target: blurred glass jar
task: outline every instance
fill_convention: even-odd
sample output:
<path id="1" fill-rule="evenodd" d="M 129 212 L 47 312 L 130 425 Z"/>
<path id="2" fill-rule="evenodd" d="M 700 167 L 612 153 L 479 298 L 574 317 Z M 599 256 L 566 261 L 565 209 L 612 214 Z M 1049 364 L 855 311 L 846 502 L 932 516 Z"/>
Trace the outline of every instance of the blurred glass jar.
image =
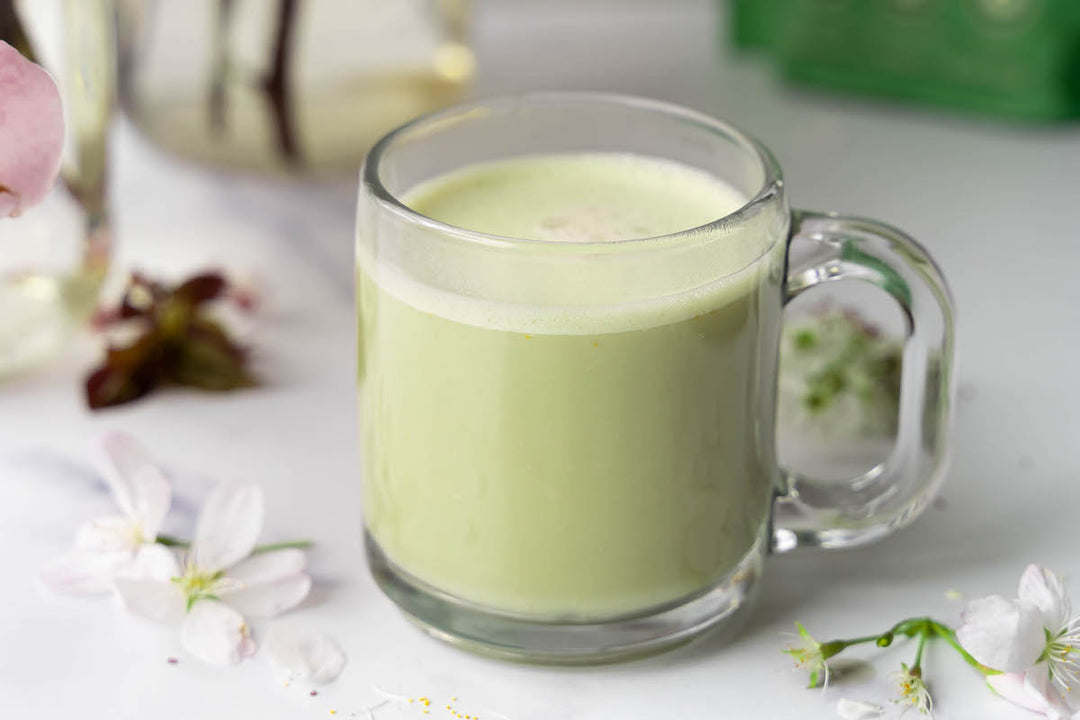
<path id="1" fill-rule="evenodd" d="M 57 82 L 64 106 L 66 133 L 61 173 L 52 191 L 40 205 L 24 210 L 19 217 L 0 220 L 0 379 L 39 365 L 61 347 L 71 328 L 92 315 L 107 270 L 110 247 L 110 227 L 107 196 L 107 133 L 113 105 L 115 65 L 112 0 L 0 0 L 0 38 L 48 70 Z"/>
<path id="2" fill-rule="evenodd" d="M 182 156 L 217 165 L 267 173 L 300 172 L 327 175 L 356 172 L 370 144 L 398 123 L 455 101 L 473 75 L 474 57 L 465 42 L 469 0 L 119 0 L 120 94 L 124 108 L 144 134 L 159 145 Z"/>

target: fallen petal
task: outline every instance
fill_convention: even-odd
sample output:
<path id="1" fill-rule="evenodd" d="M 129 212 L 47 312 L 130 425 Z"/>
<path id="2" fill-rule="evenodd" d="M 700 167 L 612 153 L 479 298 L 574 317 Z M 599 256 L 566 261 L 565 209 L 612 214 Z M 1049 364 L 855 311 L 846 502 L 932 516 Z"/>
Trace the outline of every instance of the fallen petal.
<path id="1" fill-rule="evenodd" d="M 251 554 L 262 527 L 264 504 L 261 489 L 255 485 L 220 485 L 212 491 L 199 516 L 192 548 L 195 564 L 204 572 L 215 572 L 233 565 Z"/>
<path id="2" fill-rule="evenodd" d="M 307 633 L 286 627 L 279 626 L 272 629 L 267 638 L 267 648 L 271 661 L 285 673 L 292 680 L 302 680 L 315 684 L 329 683 L 338 677 L 344 668 L 347 660 L 345 654 L 335 640 L 324 633 Z"/>
<path id="3" fill-rule="evenodd" d="M 837 715 L 845 720 L 869 720 L 880 717 L 884 714 L 884 708 L 879 705 L 867 702 L 845 698 L 841 698 L 837 704 Z"/>
<path id="4" fill-rule="evenodd" d="M 1035 605 L 1041 614 L 1044 626 L 1055 633 L 1066 626 L 1071 612 L 1071 606 L 1061 580 L 1050 570 L 1034 565 L 1029 565 L 1022 575 L 1019 585 L 1019 598 Z"/>
<path id="5" fill-rule="evenodd" d="M 0 41 L 0 147 L 3 151 L 0 155 L 0 218 L 17 215 L 40 202 L 50 191 L 59 172 L 65 132 L 62 102 L 56 84 L 45 70 L 25 58 L 9 44 Z"/>
<path id="6" fill-rule="evenodd" d="M 997 595 L 969 602 L 962 614 L 963 623 L 957 631 L 957 638 L 962 646 L 979 662 L 991 668 L 1005 672 L 1021 672 L 1031 667 L 1039 656 L 1045 644 L 1045 638 L 1040 614 L 1035 606 L 1025 601 L 1010 601 Z"/>
<path id="7" fill-rule="evenodd" d="M 294 608 L 304 600 L 310 591 L 312 580 L 306 573 L 297 573 L 277 580 L 220 592 L 222 599 L 230 605 L 246 615 L 258 617 L 274 617 Z M 231 580 L 231 575 L 226 577 Z"/>
<path id="8" fill-rule="evenodd" d="M 302 550 L 295 548 L 284 549 L 256 554 L 238 563 L 229 569 L 228 576 L 243 583 L 248 586 L 272 581 L 302 572 L 306 569 L 307 565 L 306 555 Z"/>
<path id="9" fill-rule="evenodd" d="M 180 632 L 181 643 L 188 652 L 206 662 L 216 665 L 233 665 L 254 654 L 257 648 L 244 619 L 238 612 L 220 602 L 209 600 L 203 600 L 196 603 L 183 621 Z"/>
<path id="10" fill-rule="evenodd" d="M 54 593 L 70 596 L 90 596 L 110 593 L 113 589 L 113 579 L 117 572 L 131 562 L 131 554 L 127 552 L 89 552 L 82 550 L 77 550 L 56 559 L 44 567 L 40 574 L 41 581 Z"/>
<path id="11" fill-rule="evenodd" d="M 171 624 L 175 624 L 184 618 L 186 602 L 182 592 L 174 583 L 141 577 L 118 576 L 114 582 L 117 590 L 126 608 L 133 613 L 155 621 Z"/>

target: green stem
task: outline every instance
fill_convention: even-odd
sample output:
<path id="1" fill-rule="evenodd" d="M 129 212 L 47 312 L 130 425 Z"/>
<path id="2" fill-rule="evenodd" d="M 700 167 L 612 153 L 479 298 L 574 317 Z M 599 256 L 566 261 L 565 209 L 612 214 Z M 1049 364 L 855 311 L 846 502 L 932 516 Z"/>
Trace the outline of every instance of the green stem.
<path id="1" fill-rule="evenodd" d="M 294 541 L 276 543 L 256 546 L 253 550 L 251 554 L 257 554 L 275 551 L 277 550 L 294 548 L 299 549 L 307 549 L 313 545 L 313 541 L 309 540 L 300 540 Z"/>
<path id="2" fill-rule="evenodd" d="M 999 674 L 999 671 L 981 664 L 962 647 L 956 637 L 955 631 L 950 627 L 929 617 L 912 617 L 900 621 L 887 631 L 879 635 L 871 635 L 848 639 L 834 640 L 821 645 L 827 659 L 852 646 L 873 642 L 880 647 L 885 647 L 891 644 L 895 636 L 900 635 L 912 638 L 918 635 L 919 641 L 915 659 L 911 669 L 914 673 L 921 670 L 921 661 L 927 640 L 935 636 L 942 638 L 963 658 L 965 662 L 985 676 Z"/>
<path id="3" fill-rule="evenodd" d="M 251 554 L 257 554 L 292 548 L 301 549 L 305 549 L 309 548 L 313 545 L 313 541 L 309 540 L 298 540 L 293 541 L 274 543 L 256 546 L 253 550 Z M 186 548 L 190 547 L 190 542 L 182 539 L 167 535 L 158 535 L 155 542 L 168 547 Z"/>
<path id="4" fill-rule="evenodd" d="M 980 663 L 976 660 L 961 646 L 956 638 L 955 633 L 951 628 L 941 623 L 931 620 L 930 622 L 935 634 L 945 640 L 969 665 L 977 670 L 984 675 L 989 675 L 1000 674 L 1000 671 L 988 667 Z"/>
<path id="5" fill-rule="evenodd" d="M 924 650 L 927 640 L 934 631 L 933 627 L 929 624 L 925 626 L 924 631 L 920 634 L 915 659 L 910 669 L 911 673 L 921 677 L 921 662 Z"/>

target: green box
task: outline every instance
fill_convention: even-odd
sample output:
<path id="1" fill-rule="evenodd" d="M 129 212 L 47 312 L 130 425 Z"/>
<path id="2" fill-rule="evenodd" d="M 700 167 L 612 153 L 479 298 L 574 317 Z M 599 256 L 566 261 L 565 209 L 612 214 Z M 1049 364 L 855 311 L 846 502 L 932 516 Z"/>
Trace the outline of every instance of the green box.
<path id="1" fill-rule="evenodd" d="M 774 58 L 788 79 L 849 91 L 893 97 L 1020 119 L 1045 120 L 1080 116 L 1080 0 L 731 0 L 731 33 L 737 47 L 763 51 Z"/>

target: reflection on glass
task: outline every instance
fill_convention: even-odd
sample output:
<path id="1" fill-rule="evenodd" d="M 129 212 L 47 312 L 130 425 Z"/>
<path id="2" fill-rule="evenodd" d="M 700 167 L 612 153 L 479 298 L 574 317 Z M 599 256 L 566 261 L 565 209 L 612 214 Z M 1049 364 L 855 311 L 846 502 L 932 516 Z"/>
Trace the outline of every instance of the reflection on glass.
<path id="1" fill-rule="evenodd" d="M 466 0 L 145 0 L 120 0 L 121 93 L 124 106 L 144 133 L 164 148 L 200 161 L 264 172 L 300 171 L 322 173 L 355 172 L 369 146 L 384 132 L 407 119 L 453 101 L 473 73 L 473 55 L 464 43 Z"/>

